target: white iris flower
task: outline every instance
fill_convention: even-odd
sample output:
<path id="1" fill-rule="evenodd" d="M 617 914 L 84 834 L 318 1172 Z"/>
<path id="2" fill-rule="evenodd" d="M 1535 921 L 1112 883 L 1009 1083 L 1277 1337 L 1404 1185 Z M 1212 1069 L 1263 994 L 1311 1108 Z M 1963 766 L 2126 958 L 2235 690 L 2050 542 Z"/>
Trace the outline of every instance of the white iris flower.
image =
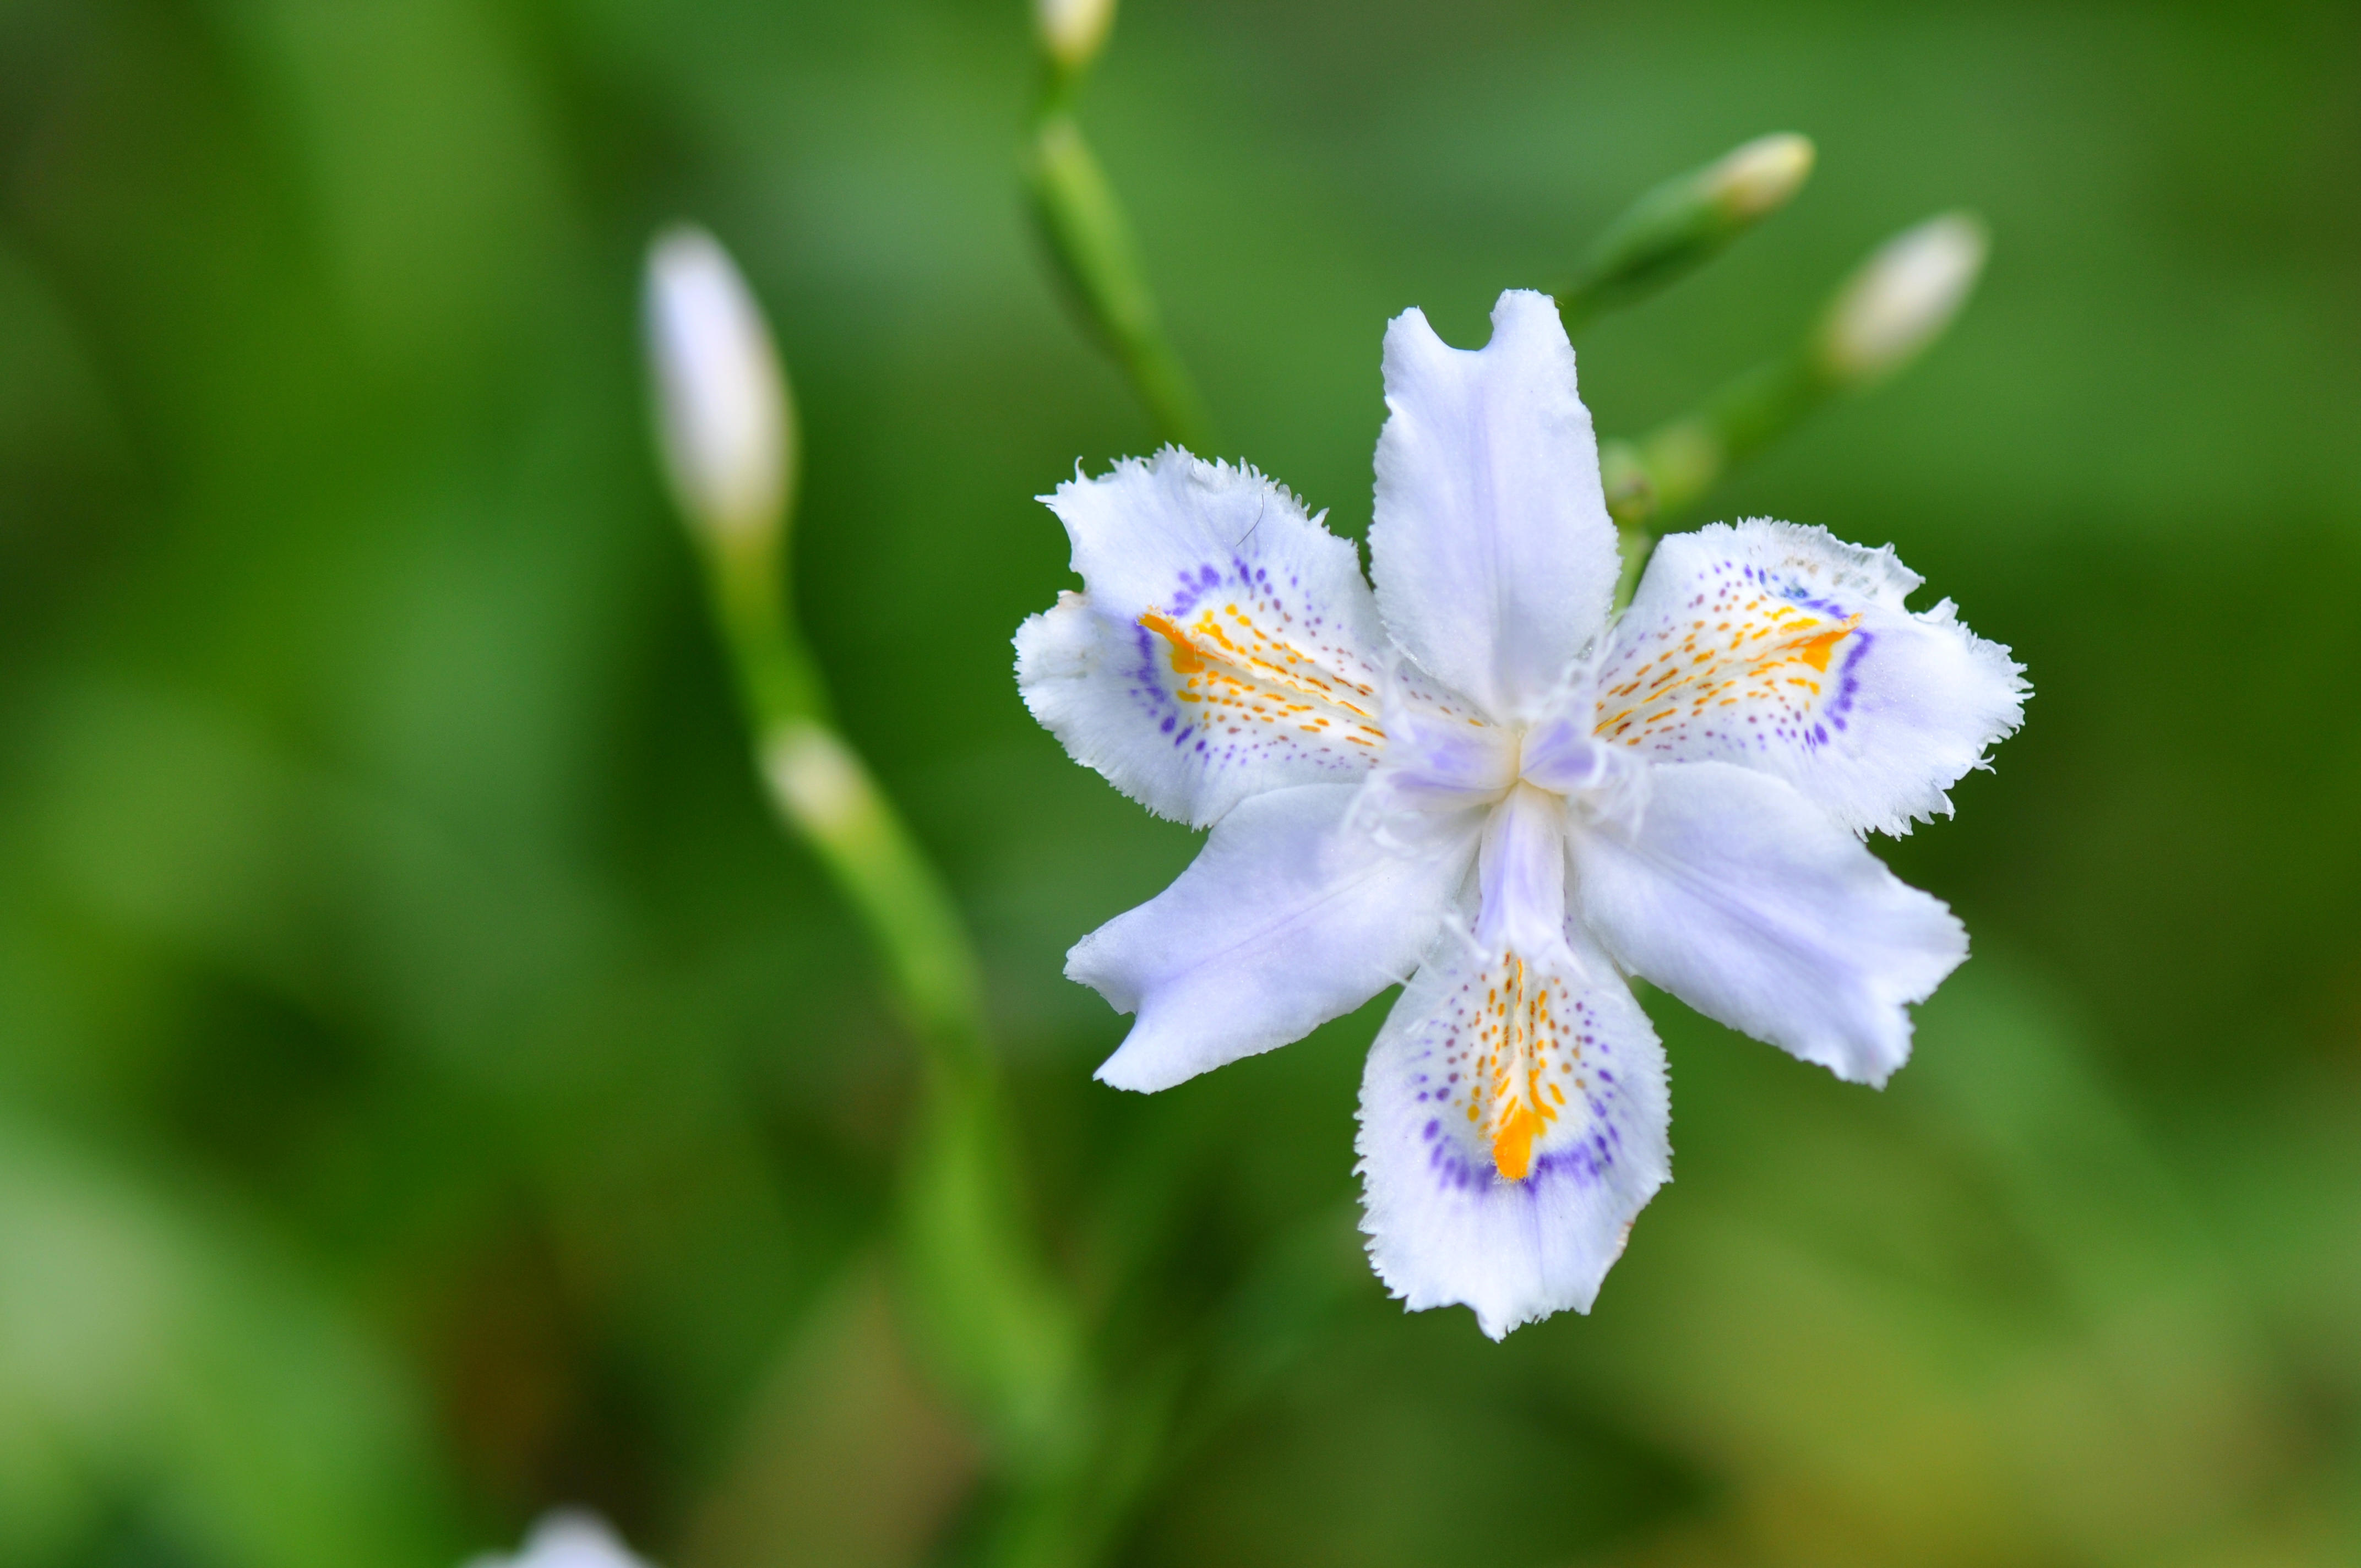
<path id="1" fill-rule="evenodd" d="M 1966 957 L 1965 931 L 1942 903 L 1899 882 L 1860 840 L 1950 809 L 1945 791 L 2020 722 L 2026 688 L 2006 649 L 1970 634 L 1948 601 L 1914 615 L 1904 599 L 1921 581 L 1894 559 L 1785 522 L 1721 524 L 1663 540 L 1627 612 L 1609 623 L 1620 558 L 1572 349 L 1550 299 L 1520 291 L 1500 297 L 1484 350 L 1449 348 L 1414 309 L 1389 323 L 1383 359 L 1389 416 L 1377 448 L 1372 594 L 1353 547 L 1260 473 L 1166 450 L 1043 498 L 1067 527 L 1084 585 L 1017 633 L 1017 676 L 1028 707 L 1074 755 L 1155 812 L 1213 830 L 1201 856 L 1166 892 L 1082 939 L 1066 970 L 1137 1020 L 1097 1077 L 1116 1087 L 1150 1091 L 1290 1041 L 1408 978 L 1365 1069 L 1357 1145 L 1375 1268 L 1411 1310 L 1465 1302 L 1491 1337 L 1567 1307 L 1587 1310 L 1637 1212 L 1669 1176 L 1668 1104 L 1663 1049 L 1622 976 L 1639 974 L 1707 1014 L 1853 1080 L 1880 1086 L 1909 1054 L 1908 1014 Z"/>

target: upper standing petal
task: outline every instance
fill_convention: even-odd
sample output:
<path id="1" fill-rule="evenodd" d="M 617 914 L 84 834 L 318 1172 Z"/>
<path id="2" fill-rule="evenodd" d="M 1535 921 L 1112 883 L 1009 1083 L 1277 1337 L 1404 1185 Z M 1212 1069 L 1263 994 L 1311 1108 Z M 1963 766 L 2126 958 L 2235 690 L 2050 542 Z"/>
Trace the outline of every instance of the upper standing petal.
<path id="1" fill-rule="evenodd" d="M 1599 818 L 1574 837 L 1574 917 L 1621 964 L 1709 1016 L 1828 1069 L 1845 1080 L 1880 1085 L 1907 1058 L 1912 1031 L 1905 1004 L 1923 1001 L 1967 955 L 1966 932 L 1941 902 L 1902 883 L 1861 843 L 1779 780 L 1725 763 L 1707 762 L 1653 767 L 1638 825 Z"/>
<path id="2" fill-rule="evenodd" d="M 1069 955 L 1067 976 L 1099 991 L 1119 1011 L 1138 1014 L 1127 1038 L 1096 1075 L 1114 1087 L 1143 1091 L 1164 1089 L 1233 1060 L 1288 1044 L 1408 975 L 1466 880 L 1483 823 L 1480 811 L 1425 818 L 1418 841 L 1388 846 L 1347 821 L 1358 790 L 1351 785 L 1311 785 L 1269 792 L 1243 802 L 1218 824 L 1198 858 L 1165 893 L 1087 936 Z"/>
<path id="3" fill-rule="evenodd" d="M 1971 634 L 1947 600 L 1921 615 L 1906 611 L 1904 599 L 1921 582 L 1885 549 L 1873 552 L 1837 542 L 1823 530 L 1758 520 L 1667 536 L 1658 546 L 1631 607 L 1617 626 L 1598 676 L 1598 732 L 1663 761 L 1727 761 L 1781 776 L 1853 831 L 1907 832 L 1911 821 L 1951 809 L 1946 790 L 2021 722 L 2026 686 L 2007 649 Z"/>
<path id="4" fill-rule="evenodd" d="M 1389 414 L 1377 450 L 1375 516 L 1370 539 L 1379 609 L 1394 638 L 1427 670 L 1503 720 L 1528 718 L 1603 626 L 1619 570 L 1615 530 L 1606 511 L 1592 422 L 1577 394 L 1575 356 L 1552 301 L 1540 293 L 1516 291 L 1502 294 L 1492 315 L 1494 336 L 1480 352 L 1444 345 L 1416 308 L 1391 322 L 1385 341 L 1384 377 Z"/>
<path id="5" fill-rule="evenodd" d="M 1100 479 L 1071 479 L 1045 499 L 1067 527 L 1085 589 L 1027 621 L 1016 635 L 1018 684 L 1030 710 L 1073 754 L 1158 814 L 1205 827 L 1246 795 L 1282 785 L 1356 780 L 1378 753 L 1383 635 L 1354 544 L 1330 534 L 1290 492 L 1249 468 L 1204 462 L 1170 446 L 1150 460 L 1126 459 Z"/>

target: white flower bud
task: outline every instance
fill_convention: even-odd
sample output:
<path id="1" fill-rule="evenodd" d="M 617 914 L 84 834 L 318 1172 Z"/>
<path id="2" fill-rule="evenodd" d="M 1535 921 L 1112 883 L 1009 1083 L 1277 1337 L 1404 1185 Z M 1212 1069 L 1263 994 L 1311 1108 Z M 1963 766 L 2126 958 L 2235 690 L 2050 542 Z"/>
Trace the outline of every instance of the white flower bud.
<path id="1" fill-rule="evenodd" d="M 1732 150 L 1709 168 L 1706 174 L 1706 190 L 1729 218 L 1751 221 L 1767 215 L 1790 201 L 1810 174 L 1816 160 L 1816 147 L 1809 137 L 1795 133 L 1777 133 L 1758 137 Z"/>
<path id="2" fill-rule="evenodd" d="M 822 839 L 838 839 L 855 827 L 873 804 L 873 793 L 857 758 L 829 730 L 810 723 L 796 723 L 774 737 L 766 747 L 763 763 L 772 785 L 807 830 Z"/>
<path id="3" fill-rule="evenodd" d="M 1942 214 L 1897 236 L 1878 249 L 1840 290 L 1823 322 L 1817 346 L 1821 367 L 1837 380 L 1859 385 L 1880 378 L 1905 366 L 1948 327 L 1977 281 L 1990 246 L 1982 223 L 1967 214 Z"/>
<path id="4" fill-rule="evenodd" d="M 1070 72 L 1090 63 L 1103 46 L 1112 25 L 1116 0 L 1034 0 L 1036 26 L 1043 49 L 1057 66 Z"/>
<path id="5" fill-rule="evenodd" d="M 661 445 L 676 500 L 690 521 L 721 537 L 741 537 L 776 525 L 785 503 L 794 435 L 785 378 L 759 305 L 727 252 L 704 230 L 683 226 L 661 235 L 649 255 L 644 298 L 646 347 L 655 382 Z"/>
<path id="6" fill-rule="evenodd" d="M 1646 192 L 1608 226 L 1587 253 L 1575 280 L 1560 294 L 1561 306 L 1578 323 L 1604 311 L 1637 302 L 1694 270 L 1794 198 L 1812 171 L 1817 151 L 1809 138 L 1792 132 L 1755 137 L 1710 163 L 1682 173 Z"/>
<path id="7" fill-rule="evenodd" d="M 643 1563 L 628 1551 L 604 1521 L 585 1511 L 567 1509 L 546 1515 L 535 1528 L 520 1554 L 512 1559 L 488 1556 L 475 1559 L 467 1568 L 647 1568 Z"/>

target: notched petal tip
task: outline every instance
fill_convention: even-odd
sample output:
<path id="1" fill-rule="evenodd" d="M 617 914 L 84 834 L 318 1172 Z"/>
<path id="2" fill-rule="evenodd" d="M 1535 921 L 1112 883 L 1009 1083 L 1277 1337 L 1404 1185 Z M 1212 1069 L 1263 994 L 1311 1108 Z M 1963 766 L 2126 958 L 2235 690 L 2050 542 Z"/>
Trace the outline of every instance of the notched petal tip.
<path id="1" fill-rule="evenodd" d="M 1370 541 L 1379 608 L 1396 641 L 1431 674 L 1478 702 L 1494 719 L 1526 718 L 1571 662 L 1602 631 L 1620 565 L 1614 525 L 1607 513 L 1592 422 L 1578 395 L 1574 356 L 1553 301 L 1530 291 L 1510 291 L 1496 303 L 1492 336 L 1481 349 L 1461 350 L 1443 342 L 1421 311 L 1407 310 L 1389 323 L 1382 361 L 1389 416 L 1376 452 L 1377 495 Z"/>
<path id="2" fill-rule="evenodd" d="M 1478 349 L 1461 350 L 1443 340 L 1420 305 L 1407 307 L 1388 322 L 1386 349 L 1393 350 L 1399 334 L 1402 347 L 1416 349 L 1434 348 L 1448 353 L 1476 353 L 1532 345 L 1563 345 L 1570 356 L 1573 351 L 1555 301 L 1547 293 L 1529 289 L 1508 289 L 1499 295 L 1488 317 L 1494 334 Z"/>

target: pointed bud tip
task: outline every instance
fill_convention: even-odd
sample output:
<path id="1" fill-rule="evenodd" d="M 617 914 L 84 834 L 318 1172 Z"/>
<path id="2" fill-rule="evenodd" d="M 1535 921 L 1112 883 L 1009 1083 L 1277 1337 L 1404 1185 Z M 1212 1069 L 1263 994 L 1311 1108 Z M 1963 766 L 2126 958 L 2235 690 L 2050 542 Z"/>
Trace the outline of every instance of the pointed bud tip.
<path id="1" fill-rule="evenodd" d="M 1734 220 L 1752 221 L 1764 216 L 1789 203 L 1808 178 L 1816 163 L 1817 148 L 1810 137 L 1795 133 L 1775 133 L 1756 138 L 1732 150 L 1710 168 L 1707 183 L 1726 214 Z"/>
<path id="2" fill-rule="evenodd" d="M 1576 279 L 1559 298 L 1582 316 L 1630 303 L 1686 275 L 1794 198 L 1810 174 L 1817 152 L 1809 137 L 1791 132 L 1755 137 L 1708 163 L 1673 177 L 1644 193 L 1611 223 L 1588 250 Z"/>
<path id="3" fill-rule="evenodd" d="M 719 536 L 741 537 L 776 525 L 783 512 L 792 454 L 791 412 L 785 377 L 760 306 L 727 251 L 706 230 L 683 225 L 659 235 L 649 250 L 643 303 L 646 348 L 654 384 L 660 444 L 675 497 L 691 524 Z"/>
<path id="4" fill-rule="evenodd" d="M 1989 235 L 1983 224 L 1972 214 L 1956 212 L 1939 215 L 1894 236 L 1869 258 L 1839 291 L 1824 320 L 1817 352 L 1823 369 L 1840 381 L 1861 385 L 1894 372 L 1918 355 L 1949 327 L 1976 284 L 1989 252 Z"/>
<path id="5" fill-rule="evenodd" d="M 830 731 L 809 722 L 797 722 L 774 737 L 766 745 L 763 763 L 771 784 L 806 830 L 825 840 L 839 840 L 872 810 L 872 790 L 857 757 Z"/>
<path id="6" fill-rule="evenodd" d="M 600 1518 L 586 1510 L 567 1508 L 547 1514 L 535 1527 L 519 1554 L 513 1557 L 486 1556 L 473 1560 L 466 1568 L 647 1568 Z"/>
<path id="7" fill-rule="evenodd" d="M 1060 70 L 1071 72 L 1088 65 L 1102 49 L 1110 31 L 1115 8 L 1115 0 L 1033 0 L 1036 27 L 1044 51 Z"/>

